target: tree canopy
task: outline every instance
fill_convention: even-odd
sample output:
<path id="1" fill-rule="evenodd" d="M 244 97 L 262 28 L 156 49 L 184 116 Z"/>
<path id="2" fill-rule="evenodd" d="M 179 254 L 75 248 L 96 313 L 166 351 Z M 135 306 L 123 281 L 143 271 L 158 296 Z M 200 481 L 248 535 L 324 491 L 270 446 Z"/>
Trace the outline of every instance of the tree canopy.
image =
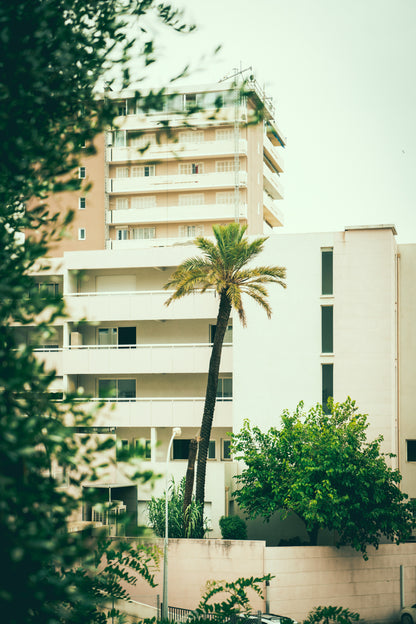
<path id="1" fill-rule="evenodd" d="M 369 442 L 366 436 L 369 425 L 367 415 L 359 414 L 355 402 L 349 398 L 343 403 L 332 403 L 330 414 L 325 414 L 320 404 L 305 413 L 301 402 L 293 415 L 286 411 L 282 415 L 280 428 L 272 427 L 266 433 L 246 422 L 241 431 L 232 437 L 234 454 L 246 464 L 237 478 L 239 487 L 234 495 L 240 507 L 252 518 L 260 516 L 266 521 L 277 511 L 285 518 L 290 511 L 296 513 L 303 521 L 312 543 L 316 544 L 319 529 L 325 528 L 336 532 L 338 545 L 348 545 L 361 552 L 366 559 L 367 545 L 378 546 L 382 536 L 399 543 L 409 538 L 415 522 L 413 514 L 414 505 L 399 488 L 401 474 L 389 466 L 389 459 L 394 455 L 381 453 L 382 435 Z"/>

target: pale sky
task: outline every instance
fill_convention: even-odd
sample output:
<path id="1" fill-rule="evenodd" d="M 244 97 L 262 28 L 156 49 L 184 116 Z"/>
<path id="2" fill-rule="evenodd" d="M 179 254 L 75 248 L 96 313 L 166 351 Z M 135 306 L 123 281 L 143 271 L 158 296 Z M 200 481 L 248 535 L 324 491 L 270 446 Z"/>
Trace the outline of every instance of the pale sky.
<path id="1" fill-rule="evenodd" d="M 285 170 L 282 179 L 286 195 L 280 206 L 285 216 L 285 232 L 342 230 L 345 225 L 396 224 L 399 243 L 416 243 L 416 0 L 178 0 L 177 5 L 185 7 L 187 15 L 199 26 L 195 34 L 178 37 L 159 31 L 160 61 L 152 66 L 149 83 L 159 85 L 175 74 L 189 61 L 198 66 L 198 60 L 205 52 L 208 56 L 219 43 L 223 48 L 216 58 L 204 62 L 204 69 L 195 69 L 185 84 L 215 82 L 237 67 L 252 66 L 256 79 L 273 98 L 276 108 L 276 122 L 288 141 L 284 154 Z"/>

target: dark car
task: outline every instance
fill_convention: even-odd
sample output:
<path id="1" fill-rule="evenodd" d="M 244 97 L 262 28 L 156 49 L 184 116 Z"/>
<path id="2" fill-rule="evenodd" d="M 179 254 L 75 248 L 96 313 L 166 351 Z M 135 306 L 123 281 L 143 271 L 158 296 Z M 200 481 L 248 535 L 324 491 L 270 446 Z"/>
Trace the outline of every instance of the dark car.
<path id="1" fill-rule="evenodd" d="M 416 624 L 416 604 L 414 604 L 410 607 L 405 607 L 401 610 L 400 614 L 401 618 L 401 624 Z"/>

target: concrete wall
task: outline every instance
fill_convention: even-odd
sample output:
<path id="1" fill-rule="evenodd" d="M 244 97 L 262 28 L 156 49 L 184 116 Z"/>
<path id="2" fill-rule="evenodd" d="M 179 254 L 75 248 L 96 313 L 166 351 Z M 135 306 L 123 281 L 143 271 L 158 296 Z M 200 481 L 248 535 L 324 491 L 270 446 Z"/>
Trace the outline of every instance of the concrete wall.
<path id="1" fill-rule="evenodd" d="M 270 612 L 290 616 L 301 622 L 310 610 L 317 606 L 341 606 L 359 612 L 362 619 L 370 623 L 396 622 L 400 609 L 400 565 L 404 566 L 406 604 L 414 604 L 416 591 L 416 544 L 412 543 L 400 545 L 381 545 L 378 550 L 370 548 L 368 562 L 350 548 L 320 547 L 290 547 L 270 548 L 260 541 L 192 540 L 169 540 L 169 605 L 193 609 L 197 605 L 207 580 L 233 580 L 242 576 L 259 576 L 269 572 L 276 577 L 270 582 Z M 162 564 L 155 580 L 160 584 L 154 589 L 149 588 L 140 580 L 132 593 L 132 599 L 155 605 L 156 594 L 162 595 Z M 253 597 L 252 608 L 265 610 L 265 602 Z M 162 549 L 162 541 L 158 539 L 158 545 Z"/>

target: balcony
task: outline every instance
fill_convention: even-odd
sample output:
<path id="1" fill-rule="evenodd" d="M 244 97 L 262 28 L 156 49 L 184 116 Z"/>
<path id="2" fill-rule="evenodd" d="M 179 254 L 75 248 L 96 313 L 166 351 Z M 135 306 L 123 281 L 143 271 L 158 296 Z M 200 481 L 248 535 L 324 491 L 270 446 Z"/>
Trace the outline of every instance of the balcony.
<path id="1" fill-rule="evenodd" d="M 184 125 L 201 126 L 210 126 L 215 125 L 221 122 L 233 123 L 236 115 L 234 104 L 222 107 L 219 111 L 213 108 L 208 108 L 197 113 L 190 115 L 180 112 L 172 112 L 160 111 L 146 114 L 142 113 L 116 117 L 113 122 L 114 126 L 121 130 L 160 130 L 164 123 L 169 120 L 169 127 L 173 129 L 183 127 Z M 238 112 L 238 116 L 241 121 L 245 121 L 247 112 L 245 106 L 241 106 Z"/>
<path id="2" fill-rule="evenodd" d="M 235 208 L 233 204 L 206 204 L 199 205 L 160 207 L 145 208 L 141 209 L 110 210 L 110 225 L 142 224 L 147 223 L 151 224 L 171 222 L 177 222 L 196 223 L 202 221 L 213 221 L 217 222 L 234 220 L 235 214 Z M 240 204 L 239 209 L 239 215 L 241 219 L 247 219 L 247 204 Z"/>
<path id="3" fill-rule="evenodd" d="M 278 205 L 278 200 L 274 200 L 264 192 L 263 193 L 264 218 L 272 227 L 279 227 L 283 226 L 283 214 Z"/>
<path id="4" fill-rule="evenodd" d="M 204 404 L 204 397 L 191 397 L 141 398 L 105 401 L 104 407 L 99 410 L 94 422 L 95 426 L 128 427 L 175 427 L 179 423 L 181 427 L 200 427 Z M 217 399 L 213 423 L 213 427 L 226 427 L 232 430 L 232 400 Z M 93 408 L 102 399 L 94 398 L 84 404 L 86 411 Z"/>
<path id="5" fill-rule="evenodd" d="M 284 168 L 284 162 L 279 150 L 274 147 L 267 135 L 264 135 L 264 150 L 265 154 L 279 172 L 283 172 Z"/>
<path id="6" fill-rule="evenodd" d="M 178 301 L 173 305 L 166 307 L 165 303 L 171 292 L 162 290 L 157 291 L 107 292 L 74 293 L 65 295 L 68 315 L 72 321 L 86 318 L 90 321 L 127 321 L 183 319 L 198 319 L 215 318 L 218 311 L 218 302 L 215 298 L 213 291 L 209 291 L 203 294 L 198 293 L 192 294 Z M 112 241 L 115 242 L 154 242 L 157 238 L 150 241 Z"/>
<path id="7" fill-rule="evenodd" d="M 142 193 L 174 191 L 190 190 L 194 191 L 224 188 L 234 188 L 235 182 L 235 176 L 234 172 L 214 172 L 202 174 L 188 174 L 161 176 L 135 177 L 123 178 L 110 178 L 106 180 L 106 192 L 110 193 Z M 240 187 L 247 187 L 247 171 L 239 171 L 239 183 Z"/>
<path id="8" fill-rule="evenodd" d="M 263 182 L 265 190 L 269 193 L 273 199 L 283 199 L 283 188 L 281 184 L 279 176 L 275 173 L 271 171 L 269 167 L 263 162 Z"/>
<path id="9" fill-rule="evenodd" d="M 63 352 L 62 348 L 38 348 L 33 351 L 35 355 L 37 360 L 44 363 L 46 372 L 47 371 L 55 370 L 58 376 L 62 376 L 63 366 Z"/>
<path id="10" fill-rule="evenodd" d="M 108 147 L 106 153 L 107 162 L 112 163 L 118 163 L 134 161 L 156 161 L 169 159 L 174 160 L 185 158 L 190 158 L 229 157 L 234 156 L 235 152 L 234 140 L 218 141 L 203 141 L 199 143 L 174 143 L 155 145 L 150 145 L 143 154 L 137 147 Z M 247 141 L 244 139 L 239 139 L 238 151 L 240 155 L 247 155 Z"/>
<path id="11" fill-rule="evenodd" d="M 81 346 L 74 346 L 63 349 L 63 374 L 86 374 L 102 375 L 115 374 L 154 374 L 207 373 L 212 344 L 137 344 L 136 345 L 110 346 L 95 345 Z M 220 372 L 232 372 L 232 344 L 224 344 L 222 354 Z"/>

